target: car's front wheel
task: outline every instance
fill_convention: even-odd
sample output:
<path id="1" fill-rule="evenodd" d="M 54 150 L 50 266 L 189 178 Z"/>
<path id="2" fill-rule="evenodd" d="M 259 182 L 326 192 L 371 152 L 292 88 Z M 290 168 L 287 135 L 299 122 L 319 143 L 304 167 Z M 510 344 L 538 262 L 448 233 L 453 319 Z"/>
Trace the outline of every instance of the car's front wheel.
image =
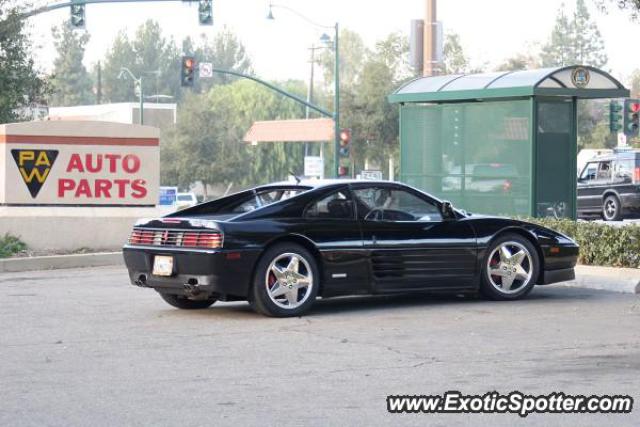
<path id="1" fill-rule="evenodd" d="M 507 234 L 495 240 L 489 248 L 484 262 L 481 287 L 481 293 L 491 299 L 500 300 L 514 300 L 522 297 L 531 291 L 537 280 L 539 273 L 539 259 L 536 249 L 528 239 L 516 234 Z"/>
<path id="2" fill-rule="evenodd" d="M 164 301 L 172 306 L 177 308 L 189 310 L 200 309 L 204 309 L 209 307 L 214 304 L 218 300 L 214 297 L 210 297 L 206 299 L 190 299 L 186 297 L 178 295 L 162 293 L 160 295 Z"/>
<path id="3" fill-rule="evenodd" d="M 316 262 L 312 254 L 302 246 L 291 243 L 283 243 L 274 246 L 267 250 L 258 263 L 256 270 L 250 302 L 256 311 L 267 316 L 282 317 L 298 316 L 308 311 L 315 301 L 318 292 L 319 280 L 319 274 Z"/>

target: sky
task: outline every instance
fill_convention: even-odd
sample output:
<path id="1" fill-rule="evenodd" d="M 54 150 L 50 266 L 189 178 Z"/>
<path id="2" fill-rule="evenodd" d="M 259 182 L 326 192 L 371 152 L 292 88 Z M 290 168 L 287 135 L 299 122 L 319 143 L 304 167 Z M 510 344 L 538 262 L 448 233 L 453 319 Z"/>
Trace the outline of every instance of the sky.
<path id="1" fill-rule="evenodd" d="M 85 57 L 85 65 L 90 66 L 102 58 L 120 29 L 132 35 L 137 27 L 148 19 L 157 20 L 167 35 L 173 35 L 178 41 L 189 35 L 196 38 L 203 34 L 212 36 L 226 27 L 234 31 L 245 45 L 253 63 L 256 75 L 268 79 L 308 79 L 308 48 L 318 41 L 323 32 L 331 34 L 333 30 L 314 27 L 284 8 L 274 8 L 275 21 L 266 20 L 269 0 L 214 0 L 214 23 L 213 27 L 199 26 L 197 18 L 197 2 L 161 1 L 150 3 L 91 4 L 86 7 L 87 29 L 91 37 Z M 481 65 L 490 70 L 507 58 L 531 49 L 535 50 L 548 41 L 561 0 L 440 0 L 438 4 L 438 20 L 442 21 L 445 33 L 452 31 L 460 35 L 465 54 L 470 58 L 472 65 Z M 411 20 L 424 18 L 425 0 L 397 0 L 393 2 L 376 0 L 278 0 L 277 4 L 291 8 L 320 24 L 333 26 L 335 22 L 360 34 L 370 47 L 390 33 L 398 31 L 408 34 Z M 637 51 L 637 36 L 640 24 L 632 21 L 628 12 L 617 10 L 612 0 L 608 15 L 598 11 L 591 1 L 586 0 L 603 36 L 609 60 L 608 67 L 614 76 L 625 81 L 635 68 L 640 68 L 638 57 L 631 54 Z M 37 64 L 44 71 L 50 71 L 56 52 L 51 38 L 51 28 L 68 18 L 69 10 L 65 8 L 29 19 Z M 565 0 L 569 12 L 573 7 L 573 0 Z M 54 4 L 60 0 L 48 0 Z"/>

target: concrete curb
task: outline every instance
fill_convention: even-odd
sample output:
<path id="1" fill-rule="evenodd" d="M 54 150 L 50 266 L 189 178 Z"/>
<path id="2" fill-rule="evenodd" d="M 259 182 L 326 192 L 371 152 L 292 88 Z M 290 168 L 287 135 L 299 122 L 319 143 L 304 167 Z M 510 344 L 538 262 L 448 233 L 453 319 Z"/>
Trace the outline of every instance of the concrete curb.
<path id="1" fill-rule="evenodd" d="M 640 294 L 640 269 L 593 266 L 578 265 L 575 269 L 576 275 L 576 279 L 572 281 L 561 283 L 562 285 L 610 291 L 623 293 Z"/>
<path id="2" fill-rule="evenodd" d="M 40 270 L 63 269 L 123 265 L 122 252 L 105 252 L 103 253 L 77 254 L 67 255 L 59 255 L 35 257 L 0 259 L 0 272 L 18 272 Z"/>

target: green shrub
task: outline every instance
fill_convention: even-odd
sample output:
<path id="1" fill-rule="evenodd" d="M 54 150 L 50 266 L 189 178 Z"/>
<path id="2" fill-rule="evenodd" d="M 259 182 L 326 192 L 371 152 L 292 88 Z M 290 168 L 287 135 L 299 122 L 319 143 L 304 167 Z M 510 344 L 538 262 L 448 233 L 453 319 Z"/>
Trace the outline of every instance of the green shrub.
<path id="1" fill-rule="evenodd" d="M 589 265 L 640 268 L 640 225 L 633 224 L 619 227 L 601 223 L 581 221 L 576 222 L 568 219 L 528 218 L 527 221 L 542 225 L 571 237 L 580 245 L 579 263 Z"/>
<path id="2" fill-rule="evenodd" d="M 5 258 L 13 255 L 27 249 L 27 245 L 18 238 L 8 234 L 3 235 L 5 236 L 0 236 L 0 258 Z"/>

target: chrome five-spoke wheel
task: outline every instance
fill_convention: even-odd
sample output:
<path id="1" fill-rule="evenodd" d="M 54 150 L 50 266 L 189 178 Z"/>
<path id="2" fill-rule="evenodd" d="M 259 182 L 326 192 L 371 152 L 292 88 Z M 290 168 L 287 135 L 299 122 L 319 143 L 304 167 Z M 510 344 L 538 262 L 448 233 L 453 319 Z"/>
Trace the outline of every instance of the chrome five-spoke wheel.
<path id="1" fill-rule="evenodd" d="M 492 249 L 487 262 L 488 279 L 491 286 L 501 294 L 511 295 L 519 293 L 532 282 L 535 265 L 531 252 L 523 243 L 517 241 L 509 240 L 500 243 Z"/>
<path id="2" fill-rule="evenodd" d="M 497 237 L 489 246 L 486 252 L 486 256 L 482 270 L 482 276 L 479 290 L 486 297 L 496 300 L 515 300 L 523 297 L 529 293 L 540 277 L 540 265 L 539 251 L 534 242 L 519 234 L 513 233 L 506 233 Z"/>
<path id="3" fill-rule="evenodd" d="M 266 272 L 265 283 L 267 293 L 272 302 L 279 307 L 286 309 L 293 309 L 302 305 L 309 298 L 314 282 L 313 272 L 307 260 L 299 254 L 293 253 L 283 253 L 275 258 L 270 264 Z"/>

